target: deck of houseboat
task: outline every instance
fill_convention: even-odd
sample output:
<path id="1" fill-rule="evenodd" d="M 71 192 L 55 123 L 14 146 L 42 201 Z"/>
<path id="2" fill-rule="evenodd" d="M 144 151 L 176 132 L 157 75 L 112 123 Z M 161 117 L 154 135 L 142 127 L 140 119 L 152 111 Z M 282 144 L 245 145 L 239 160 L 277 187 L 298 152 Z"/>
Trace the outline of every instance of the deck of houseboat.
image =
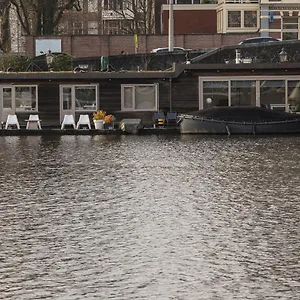
<path id="1" fill-rule="evenodd" d="M 72 129 L 74 128 L 61 129 L 57 127 L 44 127 L 41 129 L 27 129 L 21 126 L 21 129 L 0 129 L 0 136 L 39 136 L 64 135 L 125 135 L 130 134 L 123 131 L 117 126 L 113 129 L 103 129 L 99 130 L 95 129 Z M 179 128 L 174 126 L 172 127 L 158 127 L 154 128 L 153 126 L 146 126 L 137 133 L 142 135 L 153 134 L 180 134 Z"/>

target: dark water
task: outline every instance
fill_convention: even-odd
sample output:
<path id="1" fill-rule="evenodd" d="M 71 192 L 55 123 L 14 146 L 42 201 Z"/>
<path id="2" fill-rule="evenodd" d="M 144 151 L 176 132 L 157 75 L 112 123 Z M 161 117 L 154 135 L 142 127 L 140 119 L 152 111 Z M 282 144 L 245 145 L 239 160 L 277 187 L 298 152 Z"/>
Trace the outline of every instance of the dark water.
<path id="1" fill-rule="evenodd" d="M 0 137 L 0 299 L 174 299 L 178 300 L 209 299 L 296 299 L 300 299 L 300 162 L 300 137 L 211 137 L 182 135 L 182 136 L 104 136 L 22 137 Z"/>

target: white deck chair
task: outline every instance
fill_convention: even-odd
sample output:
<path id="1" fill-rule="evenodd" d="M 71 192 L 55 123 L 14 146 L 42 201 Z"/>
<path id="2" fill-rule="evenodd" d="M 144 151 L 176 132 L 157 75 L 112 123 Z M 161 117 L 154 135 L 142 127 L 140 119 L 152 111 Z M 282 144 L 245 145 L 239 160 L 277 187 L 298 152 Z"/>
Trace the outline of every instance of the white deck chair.
<path id="1" fill-rule="evenodd" d="M 41 123 L 38 115 L 37 114 L 33 115 L 31 115 L 33 114 L 29 115 L 29 119 L 24 121 L 27 121 L 26 129 L 42 129 L 41 127 Z"/>
<path id="2" fill-rule="evenodd" d="M 20 126 L 18 120 L 17 115 L 8 115 L 7 117 L 6 126 L 5 124 L 5 129 L 8 129 L 10 125 L 11 126 L 16 126 L 19 130 L 20 128 Z"/>
<path id="3" fill-rule="evenodd" d="M 91 129 L 91 126 L 89 116 L 88 114 L 81 114 L 77 123 L 76 129 L 79 129 L 80 127 L 80 125 L 84 125 L 88 126 L 89 129 Z"/>
<path id="4" fill-rule="evenodd" d="M 64 117 L 61 127 L 61 129 L 64 129 L 65 127 L 65 125 L 69 125 L 73 126 L 74 130 L 76 126 L 75 124 L 74 117 L 73 115 L 64 115 Z"/>

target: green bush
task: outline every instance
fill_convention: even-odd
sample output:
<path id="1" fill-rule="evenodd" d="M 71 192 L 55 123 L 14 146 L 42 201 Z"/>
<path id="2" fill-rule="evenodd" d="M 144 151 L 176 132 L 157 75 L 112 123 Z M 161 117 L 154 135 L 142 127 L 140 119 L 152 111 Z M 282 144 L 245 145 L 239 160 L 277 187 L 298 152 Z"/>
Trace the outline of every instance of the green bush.
<path id="1" fill-rule="evenodd" d="M 27 56 L 13 55 L 9 54 L 5 54 L 1 56 L 0 57 L 0 70 L 2 71 L 6 71 L 11 68 L 12 71 L 20 72 L 25 71 L 28 65 L 29 63 L 30 65 L 31 59 Z"/>

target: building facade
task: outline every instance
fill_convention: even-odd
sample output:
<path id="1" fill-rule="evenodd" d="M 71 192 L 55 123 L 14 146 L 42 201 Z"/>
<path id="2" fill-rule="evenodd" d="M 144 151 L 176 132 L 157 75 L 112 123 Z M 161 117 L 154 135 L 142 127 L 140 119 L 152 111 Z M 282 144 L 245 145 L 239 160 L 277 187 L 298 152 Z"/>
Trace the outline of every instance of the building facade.
<path id="1" fill-rule="evenodd" d="M 72 35 L 80 35 L 115 34 L 126 34 L 135 33 L 148 34 L 155 33 L 155 0 L 143 0 L 142 2 L 135 0 L 79 0 L 81 11 L 73 10 L 65 11 L 63 18 L 58 30 L 59 34 Z"/>
<path id="2" fill-rule="evenodd" d="M 211 33 L 225 34 L 232 33 L 255 33 L 259 36 L 272 36 L 284 40 L 299 39 L 300 35 L 299 30 L 300 5 L 298 0 L 238 0 L 174 0 L 173 10 L 174 10 L 174 34 L 187 33 L 200 33 L 204 34 Z M 168 20 L 170 6 L 166 1 L 162 8 L 162 32 L 168 34 Z"/>

